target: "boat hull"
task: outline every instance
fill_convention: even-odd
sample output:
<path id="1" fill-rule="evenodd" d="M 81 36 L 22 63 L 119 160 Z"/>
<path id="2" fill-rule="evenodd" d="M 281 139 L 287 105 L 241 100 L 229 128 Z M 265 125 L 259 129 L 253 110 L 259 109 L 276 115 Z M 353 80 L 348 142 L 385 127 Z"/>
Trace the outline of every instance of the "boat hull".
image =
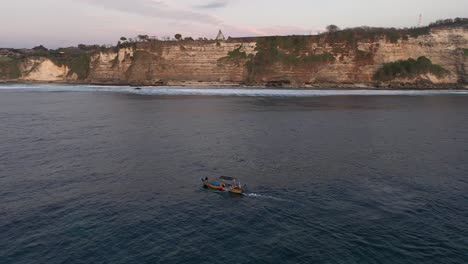
<path id="1" fill-rule="evenodd" d="M 228 192 L 234 194 L 243 194 L 244 191 L 241 189 L 229 189 L 221 186 L 217 186 L 212 184 L 208 182 L 205 182 L 203 185 L 204 188 L 206 188 L 214 190 Z"/>
<path id="2" fill-rule="evenodd" d="M 241 189 L 231 189 L 233 190 L 229 190 L 230 193 L 235 194 L 242 194 L 245 192 Z"/>

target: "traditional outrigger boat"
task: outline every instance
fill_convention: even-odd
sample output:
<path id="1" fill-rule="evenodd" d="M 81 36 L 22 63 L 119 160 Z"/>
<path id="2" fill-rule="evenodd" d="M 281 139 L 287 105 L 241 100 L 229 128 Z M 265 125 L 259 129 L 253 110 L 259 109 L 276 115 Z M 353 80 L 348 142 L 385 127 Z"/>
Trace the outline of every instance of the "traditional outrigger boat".
<path id="1" fill-rule="evenodd" d="M 244 189 L 240 183 L 236 178 L 224 176 L 222 176 L 218 178 L 213 180 L 209 180 L 208 177 L 202 179 L 204 189 L 205 188 L 211 189 L 219 191 L 223 191 L 235 194 L 242 194 L 244 193 Z"/>

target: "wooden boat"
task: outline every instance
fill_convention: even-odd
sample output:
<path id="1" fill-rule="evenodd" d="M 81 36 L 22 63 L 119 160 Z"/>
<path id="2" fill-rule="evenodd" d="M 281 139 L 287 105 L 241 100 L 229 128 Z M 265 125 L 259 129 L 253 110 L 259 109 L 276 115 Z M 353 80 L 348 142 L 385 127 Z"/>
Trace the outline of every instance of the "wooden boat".
<path id="1" fill-rule="evenodd" d="M 242 194 L 244 193 L 244 189 L 236 178 L 224 176 L 221 176 L 221 177 L 211 180 L 208 179 L 208 177 L 202 179 L 204 189 L 205 188 L 216 190 L 219 191 L 223 191 L 235 194 Z"/>

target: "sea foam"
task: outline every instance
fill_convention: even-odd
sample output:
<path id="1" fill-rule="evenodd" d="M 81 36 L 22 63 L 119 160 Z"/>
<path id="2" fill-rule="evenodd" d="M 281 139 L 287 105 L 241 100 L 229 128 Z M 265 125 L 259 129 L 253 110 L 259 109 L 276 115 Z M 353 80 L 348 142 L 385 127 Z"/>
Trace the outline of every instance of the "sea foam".
<path id="1" fill-rule="evenodd" d="M 5 84 L 0 86 L 0 90 L 16 90 L 54 92 L 103 92 L 126 93 L 145 95 L 168 95 L 172 96 L 181 95 L 222 96 L 268 97 L 305 97 L 328 96 L 344 96 L 348 95 L 367 96 L 398 96 L 405 95 L 409 96 L 428 95 L 468 95 L 468 90 L 371 90 L 361 89 L 357 90 L 353 89 L 348 90 L 326 89 L 277 89 L 253 87 L 240 88 L 212 87 L 194 87 L 173 86 L 143 87 L 139 90 L 129 86 L 110 86 L 90 85 L 48 84 Z"/>

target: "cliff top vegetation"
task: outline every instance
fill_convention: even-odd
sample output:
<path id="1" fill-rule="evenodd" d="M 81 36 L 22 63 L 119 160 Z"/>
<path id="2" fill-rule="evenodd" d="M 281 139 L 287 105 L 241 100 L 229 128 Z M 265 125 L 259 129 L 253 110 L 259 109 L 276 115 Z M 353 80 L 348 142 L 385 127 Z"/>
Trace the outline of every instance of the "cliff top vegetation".
<path id="1" fill-rule="evenodd" d="M 327 27 L 327 32 L 316 35 L 268 36 L 262 37 L 241 37 L 233 38 L 229 37 L 225 42 L 237 42 L 241 41 L 248 42 L 261 41 L 262 39 L 281 38 L 280 42 L 284 42 L 285 45 L 298 45 L 297 49 L 300 49 L 305 40 L 311 41 L 344 42 L 352 43 L 358 40 L 362 41 L 369 40 L 371 41 L 381 37 L 386 37 L 389 41 L 393 42 L 410 37 L 415 37 L 429 33 L 431 29 L 453 27 L 468 27 L 468 18 L 457 18 L 451 19 L 439 20 L 423 27 L 403 28 L 393 28 L 371 27 L 366 26 L 341 29 L 335 25 L 331 25 Z M 121 47 L 136 47 L 136 43 L 153 42 L 203 42 L 217 43 L 215 39 L 202 38 L 194 39 L 190 37 L 182 38 L 181 34 L 175 34 L 174 38 L 166 37 L 158 38 L 153 36 L 143 35 L 139 35 L 133 38 L 121 37 L 116 45 L 90 45 L 80 44 L 75 47 L 52 49 L 48 49 L 41 45 L 31 49 L 0 48 L 0 56 L 5 56 L 21 58 L 21 57 L 41 55 L 56 57 L 62 56 L 63 54 L 72 55 L 97 52 L 114 50 Z"/>

